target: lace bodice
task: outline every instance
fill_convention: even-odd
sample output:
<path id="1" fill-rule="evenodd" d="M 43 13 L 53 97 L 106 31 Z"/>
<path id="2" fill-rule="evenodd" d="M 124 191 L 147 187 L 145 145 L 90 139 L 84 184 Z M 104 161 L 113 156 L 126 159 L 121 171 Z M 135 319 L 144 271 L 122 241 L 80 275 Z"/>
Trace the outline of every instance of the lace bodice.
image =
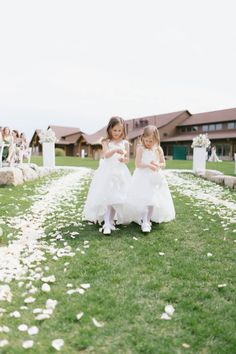
<path id="1" fill-rule="evenodd" d="M 142 154 L 142 158 L 141 159 L 142 163 L 147 164 L 149 164 L 151 161 L 160 162 L 160 158 L 158 158 L 159 154 L 157 149 L 144 149 Z"/>

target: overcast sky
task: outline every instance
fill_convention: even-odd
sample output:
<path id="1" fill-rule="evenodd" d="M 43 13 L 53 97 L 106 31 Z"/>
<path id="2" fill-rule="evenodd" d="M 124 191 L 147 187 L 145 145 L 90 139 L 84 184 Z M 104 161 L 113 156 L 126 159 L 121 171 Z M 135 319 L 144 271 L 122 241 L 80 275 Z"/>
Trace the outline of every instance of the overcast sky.
<path id="1" fill-rule="evenodd" d="M 0 0 L 0 125 L 19 129 L 26 132 L 29 138 L 36 128 L 45 128 L 50 124 L 79 127 L 87 133 L 92 133 L 104 126 L 112 115 L 120 115 L 126 119 L 187 109 L 192 113 L 236 107 L 236 0 L 19 0 Z"/>

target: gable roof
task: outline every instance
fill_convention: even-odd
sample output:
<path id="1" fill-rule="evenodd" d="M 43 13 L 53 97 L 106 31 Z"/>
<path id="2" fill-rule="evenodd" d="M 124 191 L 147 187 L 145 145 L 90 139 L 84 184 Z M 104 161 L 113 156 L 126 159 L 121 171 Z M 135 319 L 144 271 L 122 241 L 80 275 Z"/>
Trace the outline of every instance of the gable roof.
<path id="1" fill-rule="evenodd" d="M 186 126 L 203 124 L 212 123 L 222 122 L 231 121 L 236 121 L 236 108 L 232 108 L 232 109 L 219 110 L 195 114 L 193 114 L 183 122 L 178 125 L 179 126 Z"/>
<path id="2" fill-rule="evenodd" d="M 58 125 L 49 125 L 48 129 L 49 128 L 50 128 L 54 131 L 57 138 L 60 139 L 61 137 L 65 137 L 65 136 L 74 134 L 80 132 L 80 128 L 76 127 L 56 126 Z"/>
<path id="3" fill-rule="evenodd" d="M 185 113 L 189 114 L 190 117 L 191 113 L 187 110 L 182 110 L 184 111 L 171 112 L 171 113 L 148 116 L 140 118 L 135 118 L 132 120 L 126 120 L 125 122 L 127 123 L 133 121 L 138 121 L 142 120 L 148 122 L 148 124 L 155 125 L 158 129 L 168 124 L 179 116 Z M 139 136 L 143 133 L 144 126 L 135 129 L 131 131 L 128 135 L 128 139 L 133 139 Z"/>

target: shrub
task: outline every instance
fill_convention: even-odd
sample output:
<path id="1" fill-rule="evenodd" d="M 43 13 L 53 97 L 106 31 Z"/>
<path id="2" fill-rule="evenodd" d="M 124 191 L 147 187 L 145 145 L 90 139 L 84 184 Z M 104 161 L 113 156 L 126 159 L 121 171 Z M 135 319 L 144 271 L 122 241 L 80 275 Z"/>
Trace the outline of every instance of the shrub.
<path id="1" fill-rule="evenodd" d="M 65 156 L 66 155 L 64 150 L 61 148 L 55 148 L 55 156 Z"/>

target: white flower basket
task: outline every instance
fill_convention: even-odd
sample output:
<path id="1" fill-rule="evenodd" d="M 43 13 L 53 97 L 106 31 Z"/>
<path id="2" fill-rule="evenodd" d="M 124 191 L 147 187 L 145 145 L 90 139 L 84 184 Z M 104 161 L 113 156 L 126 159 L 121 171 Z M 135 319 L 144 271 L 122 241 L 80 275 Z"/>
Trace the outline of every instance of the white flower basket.
<path id="1" fill-rule="evenodd" d="M 204 147 L 195 147 L 193 150 L 193 172 L 204 172 L 206 168 L 206 148 Z"/>
<path id="2" fill-rule="evenodd" d="M 49 142 L 45 142 L 42 144 L 43 152 L 43 166 L 46 167 L 54 168 L 55 166 L 55 143 Z"/>

